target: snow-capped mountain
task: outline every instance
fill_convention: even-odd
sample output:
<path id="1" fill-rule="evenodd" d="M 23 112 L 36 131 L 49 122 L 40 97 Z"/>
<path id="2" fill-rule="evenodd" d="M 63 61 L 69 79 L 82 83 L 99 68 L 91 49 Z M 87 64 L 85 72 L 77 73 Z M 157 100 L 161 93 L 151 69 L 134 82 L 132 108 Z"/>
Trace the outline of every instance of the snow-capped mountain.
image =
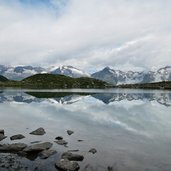
<path id="1" fill-rule="evenodd" d="M 21 80 L 29 76 L 41 73 L 47 73 L 63 75 L 72 77 L 76 78 L 81 77 L 90 77 L 90 74 L 87 73 L 71 66 L 66 66 L 56 67 L 56 66 L 48 68 L 37 67 L 29 66 L 8 66 L 0 65 L 0 75 L 2 75 L 8 78 L 8 79 L 17 80 Z"/>
<path id="2" fill-rule="evenodd" d="M 156 77 L 156 81 L 159 80 L 166 81 L 171 80 L 171 66 L 167 66 L 163 68 L 160 68 L 157 72 L 156 76 L 154 77 Z"/>
<path id="3" fill-rule="evenodd" d="M 108 67 L 106 67 L 102 70 L 95 73 L 90 76 L 92 77 L 101 80 L 102 80 L 115 85 L 123 84 L 127 84 L 144 83 L 149 83 L 154 82 L 167 81 L 171 80 L 171 66 L 168 66 L 161 68 L 156 71 L 148 71 L 138 72 L 130 71 L 124 72 L 119 70 L 115 70 Z"/>
<path id="4" fill-rule="evenodd" d="M 0 74 L 8 78 L 8 79 L 17 80 L 22 80 L 22 79 L 35 74 L 41 73 L 47 70 L 44 70 L 46 69 L 40 67 L 24 66 L 14 66 L 16 67 L 10 66 L 6 66 L 0 65 Z"/>
<path id="5" fill-rule="evenodd" d="M 51 68 L 49 73 L 54 74 L 56 74 L 68 76 L 76 78 L 81 77 L 89 77 L 91 76 L 87 73 L 71 66 L 62 66 L 60 67 L 53 67 Z"/>
<path id="6" fill-rule="evenodd" d="M 104 69 L 91 75 L 92 77 L 97 79 L 102 80 L 115 85 L 119 84 L 130 83 L 142 82 L 143 81 L 143 77 L 144 73 L 140 72 L 135 72 L 131 71 L 125 72 L 119 70 L 115 70 L 108 67 L 105 67 Z"/>

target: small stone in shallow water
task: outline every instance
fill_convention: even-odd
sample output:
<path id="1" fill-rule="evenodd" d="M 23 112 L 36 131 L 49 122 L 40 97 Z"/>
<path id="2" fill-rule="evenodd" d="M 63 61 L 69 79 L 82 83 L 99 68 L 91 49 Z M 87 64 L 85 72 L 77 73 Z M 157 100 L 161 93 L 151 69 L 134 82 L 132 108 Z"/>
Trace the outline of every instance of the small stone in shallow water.
<path id="1" fill-rule="evenodd" d="M 67 130 L 67 134 L 70 135 L 71 135 L 75 132 L 71 130 Z"/>
<path id="2" fill-rule="evenodd" d="M 74 154 L 70 152 L 66 152 L 62 154 L 61 158 L 70 160 L 71 161 L 82 161 L 84 158 L 84 156 L 78 154 Z"/>
<path id="3" fill-rule="evenodd" d="M 62 170 L 65 171 L 78 171 L 80 167 L 78 163 L 74 161 L 70 161 L 67 159 L 61 159 L 61 160 L 56 162 L 56 164 L 55 164 L 57 168 Z"/>
<path id="4" fill-rule="evenodd" d="M 8 137 L 3 135 L 5 134 L 0 134 L 0 141 L 1 141 L 6 138 Z"/>
<path id="5" fill-rule="evenodd" d="M 44 135 L 46 133 L 44 129 L 43 128 L 40 128 L 36 129 L 36 130 L 31 132 L 30 134 L 35 135 Z"/>
<path id="6" fill-rule="evenodd" d="M 107 167 L 108 171 L 114 171 L 113 167 L 109 166 L 108 165 L 108 169 Z"/>
<path id="7" fill-rule="evenodd" d="M 21 134 L 16 134 L 18 135 L 11 136 L 10 139 L 12 140 L 16 140 L 25 138 L 26 137 Z"/>
<path id="8" fill-rule="evenodd" d="M 31 142 L 31 144 L 34 144 L 42 142 L 40 141 L 35 141 Z"/>
<path id="9" fill-rule="evenodd" d="M 0 129 L 0 134 L 3 134 L 4 136 L 4 130 Z"/>
<path id="10" fill-rule="evenodd" d="M 68 150 L 68 152 L 78 152 L 80 150 L 76 149 L 78 150 Z"/>
<path id="11" fill-rule="evenodd" d="M 5 152 L 17 152 L 22 151 L 25 147 L 26 149 L 27 145 L 23 143 L 15 143 L 13 144 L 6 144 L 0 145 L 0 151 Z"/>
<path id="12" fill-rule="evenodd" d="M 29 146 L 22 151 L 29 153 L 30 152 L 36 152 L 46 150 L 51 148 L 53 144 L 49 142 L 45 142 L 45 143 L 36 144 Z"/>
<path id="13" fill-rule="evenodd" d="M 94 154 L 98 151 L 94 148 L 93 148 L 89 150 L 89 152 Z"/>
<path id="14" fill-rule="evenodd" d="M 66 141 L 62 139 L 63 140 L 59 140 L 55 141 L 58 145 L 67 145 L 69 143 L 67 142 Z"/>
<path id="15" fill-rule="evenodd" d="M 54 139 L 58 140 L 62 140 L 64 138 L 61 136 L 59 136 Z"/>
<path id="16" fill-rule="evenodd" d="M 89 164 L 87 165 L 86 165 L 83 171 L 94 171 L 93 167 Z"/>
<path id="17" fill-rule="evenodd" d="M 46 159 L 53 155 L 57 153 L 55 150 L 45 150 L 39 153 L 39 157 L 42 159 Z"/>

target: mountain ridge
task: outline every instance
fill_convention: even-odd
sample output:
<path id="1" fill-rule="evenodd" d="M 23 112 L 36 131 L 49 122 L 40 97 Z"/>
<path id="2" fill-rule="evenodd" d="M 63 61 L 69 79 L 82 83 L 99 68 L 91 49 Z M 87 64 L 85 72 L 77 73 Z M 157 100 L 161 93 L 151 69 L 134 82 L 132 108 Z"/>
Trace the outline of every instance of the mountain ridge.
<path id="1" fill-rule="evenodd" d="M 63 75 L 68 76 L 74 78 L 86 77 L 90 77 L 103 81 L 107 82 L 114 85 L 127 84 L 147 83 L 158 82 L 167 81 L 171 81 L 171 66 L 166 66 L 158 69 L 154 71 L 155 70 L 143 71 L 139 71 L 127 70 L 129 71 L 116 70 L 107 66 L 101 70 L 91 74 L 69 65 L 67 67 L 66 65 L 62 66 L 55 66 L 43 68 L 43 67 L 24 66 L 25 65 L 14 66 L 10 66 L 0 65 L 0 75 L 4 76 L 11 80 L 21 80 L 28 77 L 36 74 L 40 74 L 47 73 L 57 75 Z"/>
<path id="2" fill-rule="evenodd" d="M 125 71 L 111 69 L 110 67 L 106 67 L 103 69 L 97 72 L 92 74 L 91 77 L 97 79 L 105 81 L 114 85 L 127 84 L 147 83 L 159 82 L 166 81 L 171 81 L 171 66 L 167 66 L 165 67 L 157 69 L 159 70 L 153 71 L 140 71 L 142 72 L 135 71 L 131 71 L 123 72 Z"/>

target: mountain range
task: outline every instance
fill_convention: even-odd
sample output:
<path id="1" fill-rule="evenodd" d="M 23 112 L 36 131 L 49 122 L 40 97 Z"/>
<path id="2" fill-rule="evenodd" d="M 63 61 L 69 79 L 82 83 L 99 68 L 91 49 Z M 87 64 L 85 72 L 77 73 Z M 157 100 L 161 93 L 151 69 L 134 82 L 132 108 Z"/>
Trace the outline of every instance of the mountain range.
<path id="1" fill-rule="evenodd" d="M 120 70 L 115 70 L 108 67 L 106 67 L 102 70 L 95 73 L 91 75 L 94 78 L 102 80 L 115 85 L 124 84 L 129 84 L 144 83 L 148 83 L 166 81 L 170 81 L 171 79 L 171 66 L 167 66 L 162 68 L 161 68 L 156 71 L 141 71 L 143 72 L 129 71 L 125 72 Z"/>
<path id="2" fill-rule="evenodd" d="M 17 80 L 21 80 L 29 76 L 41 73 L 46 73 L 63 75 L 75 78 L 84 77 L 90 77 L 104 81 L 110 83 L 114 85 L 126 84 L 145 83 L 157 82 L 166 81 L 171 81 L 171 66 L 167 66 L 159 69 L 155 71 L 144 71 L 140 72 L 134 71 L 131 70 L 127 71 L 116 70 L 109 67 L 105 67 L 105 68 L 99 71 L 92 74 L 90 74 L 86 72 L 76 68 L 72 66 L 65 66 L 55 67 L 57 66 L 46 68 L 41 67 L 25 66 L 10 66 L 0 65 L 0 75 L 7 77 L 8 79 Z"/>
<path id="3" fill-rule="evenodd" d="M 26 66 L 8 66 L 0 65 L 0 75 L 7 77 L 8 79 L 15 80 L 21 80 L 25 78 L 33 75 L 42 73 L 42 74 L 46 73 L 58 75 L 63 75 L 75 78 L 84 77 L 90 77 L 90 74 L 89 74 L 78 69 L 74 67 L 70 66 L 51 67 L 47 68 L 40 67 Z"/>

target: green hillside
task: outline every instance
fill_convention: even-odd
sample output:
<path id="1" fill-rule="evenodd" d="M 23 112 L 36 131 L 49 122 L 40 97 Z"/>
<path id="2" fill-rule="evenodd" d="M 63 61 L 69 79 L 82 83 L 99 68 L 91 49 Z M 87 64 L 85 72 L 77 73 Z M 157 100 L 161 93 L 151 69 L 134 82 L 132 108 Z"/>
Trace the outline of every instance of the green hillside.
<path id="1" fill-rule="evenodd" d="M 61 75 L 45 74 L 37 74 L 26 78 L 21 81 L 10 81 L 3 83 L 0 84 L 1 87 L 7 87 L 32 88 L 49 89 L 62 88 L 60 89 L 67 88 L 103 88 L 110 87 L 110 85 L 108 83 L 98 80 L 91 78 L 86 77 L 84 78 L 73 78 Z"/>
<path id="2" fill-rule="evenodd" d="M 5 82 L 9 80 L 5 77 L 1 75 L 0 76 L 0 82 Z"/>
<path id="3" fill-rule="evenodd" d="M 21 81 L 22 84 L 25 85 L 38 87 L 43 88 L 104 88 L 108 86 L 110 85 L 106 83 L 105 82 L 90 78 L 86 77 L 87 78 L 73 78 L 62 75 L 44 74 L 37 74 L 32 76 L 31 76 Z"/>

